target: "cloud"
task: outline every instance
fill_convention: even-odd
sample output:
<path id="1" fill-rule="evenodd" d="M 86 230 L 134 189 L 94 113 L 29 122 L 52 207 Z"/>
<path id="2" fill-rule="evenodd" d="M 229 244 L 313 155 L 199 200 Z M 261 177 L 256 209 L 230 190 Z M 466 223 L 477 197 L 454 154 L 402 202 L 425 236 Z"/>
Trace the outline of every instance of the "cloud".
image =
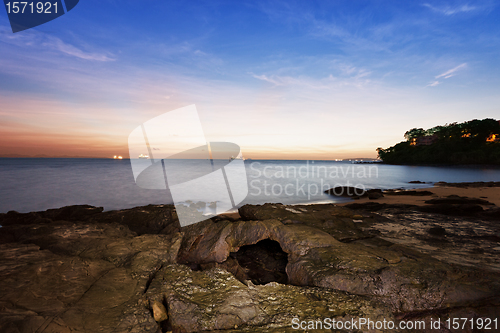
<path id="1" fill-rule="evenodd" d="M 115 59 L 109 57 L 103 54 L 85 52 L 70 44 L 64 42 L 56 37 L 49 36 L 48 41 L 42 44 L 47 45 L 67 55 L 73 56 L 79 58 L 87 60 L 100 61 L 114 61 Z"/>
<path id="2" fill-rule="evenodd" d="M 436 79 L 442 78 L 446 79 L 451 77 L 455 75 L 455 72 L 459 70 L 460 69 L 465 68 L 467 65 L 467 63 L 463 63 L 439 75 L 435 76 Z"/>
<path id="3" fill-rule="evenodd" d="M 75 46 L 63 41 L 59 38 L 47 34 L 36 32 L 31 32 L 20 34 L 12 34 L 6 26 L 0 26 L 0 40 L 9 44 L 24 48 L 30 48 L 42 50 L 50 49 L 50 50 L 58 52 L 71 56 L 86 60 L 106 62 L 116 60 L 108 55 L 101 53 L 87 52 Z"/>
<path id="4" fill-rule="evenodd" d="M 276 86 L 282 86 L 286 84 L 286 83 L 283 77 L 276 76 L 274 75 L 270 77 L 269 77 L 266 75 L 258 75 L 250 73 L 254 78 L 271 83 Z"/>
<path id="5" fill-rule="evenodd" d="M 436 86 L 441 83 L 441 82 L 436 79 L 447 79 L 452 77 L 455 76 L 457 71 L 459 70 L 467 67 L 467 63 L 463 63 L 439 75 L 435 76 L 435 78 L 436 80 L 426 86 Z"/>
<path id="6" fill-rule="evenodd" d="M 435 12 L 440 13 L 444 15 L 449 16 L 459 13 L 470 12 L 470 11 L 477 10 L 479 8 L 472 6 L 470 6 L 467 4 L 459 6 L 452 7 L 448 6 L 444 7 L 436 7 L 431 5 L 427 3 L 426 3 L 422 5 L 430 9 Z"/>

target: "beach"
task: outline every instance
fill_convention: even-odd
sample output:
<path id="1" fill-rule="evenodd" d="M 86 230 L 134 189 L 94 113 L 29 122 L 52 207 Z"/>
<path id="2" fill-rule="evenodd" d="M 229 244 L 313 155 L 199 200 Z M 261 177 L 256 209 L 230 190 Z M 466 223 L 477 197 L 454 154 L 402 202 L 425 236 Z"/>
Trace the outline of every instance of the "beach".
<path id="1" fill-rule="evenodd" d="M 383 204 L 399 204 L 418 205 L 420 206 L 425 205 L 425 201 L 434 198 L 443 198 L 452 195 L 473 198 L 480 198 L 488 201 L 500 207 L 500 186 L 492 187 L 482 187 L 470 186 L 460 187 L 443 184 L 443 185 L 437 184 L 439 185 L 427 188 L 411 189 L 417 192 L 429 191 L 433 193 L 432 195 L 421 196 L 413 195 L 385 195 L 384 197 L 374 200 L 370 200 L 368 197 L 355 200 L 356 203 L 360 203 L 375 202 Z M 337 204 L 343 206 L 353 203 L 351 202 L 346 202 Z"/>

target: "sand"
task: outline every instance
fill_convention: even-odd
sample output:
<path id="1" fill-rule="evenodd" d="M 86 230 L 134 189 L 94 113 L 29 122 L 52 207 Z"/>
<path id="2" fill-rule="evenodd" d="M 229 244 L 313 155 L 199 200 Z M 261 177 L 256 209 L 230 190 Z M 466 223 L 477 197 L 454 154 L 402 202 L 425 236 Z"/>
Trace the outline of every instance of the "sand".
<path id="1" fill-rule="evenodd" d="M 441 186 L 434 186 L 436 187 L 416 189 L 416 191 L 429 191 L 435 194 L 431 196 L 419 196 L 397 195 L 387 195 L 382 198 L 372 200 L 365 198 L 360 199 L 349 202 L 336 204 L 342 206 L 354 202 L 359 203 L 370 202 L 374 202 L 392 204 L 401 204 L 424 205 L 426 200 L 439 197 L 446 197 L 450 195 L 455 195 L 473 198 L 480 198 L 488 201 L 500 207 L 500 187 L 473 187 L 465 188 Z"/>

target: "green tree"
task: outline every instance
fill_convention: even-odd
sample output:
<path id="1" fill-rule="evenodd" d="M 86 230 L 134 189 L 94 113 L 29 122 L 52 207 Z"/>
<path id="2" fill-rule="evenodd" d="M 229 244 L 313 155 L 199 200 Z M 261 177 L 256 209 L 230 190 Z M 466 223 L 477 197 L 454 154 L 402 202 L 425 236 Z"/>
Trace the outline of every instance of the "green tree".
<path id="1" fill-rule="evenodd" d="M 413 128 L 405 133 L 404 136 L 407 141 L 409 141 L 414 138 L 417 138 L 426 134 L 426 131 L 422 128 Z"/>

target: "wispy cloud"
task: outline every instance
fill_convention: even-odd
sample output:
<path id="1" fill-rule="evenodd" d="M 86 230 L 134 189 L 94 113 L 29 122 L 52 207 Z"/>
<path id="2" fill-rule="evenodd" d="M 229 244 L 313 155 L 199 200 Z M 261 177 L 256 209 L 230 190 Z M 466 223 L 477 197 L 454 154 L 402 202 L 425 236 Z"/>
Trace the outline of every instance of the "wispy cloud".
<path id="1" fill-rule="evenodd" d="M 437 7 L 427 3 L 425 3 L 422 5 L 430 9 L 435 12 L 440 13 L 447 16 L 455 15 L 455 14 L 473 11 L 478 9 L 477 7 L 468 5 L 468 4 L 458 6 L 450 7 L 452 6 Z"/>
<path id="2" fill-rule="evenodd" d="M 57 50 L 67 55 L 73 56 L 82 59 L 96 61 L 113 61 L 116 59 L 111 58 L 106 55 L 98 53 L 85 52 L 78 48 L 70 44 L 64 42 L 56 37 L 49 37 L 47 42 L 42 45 L 49 46 L 56 50 Z"/>
<path id="3" fill-rule="evenodd" d="M 467 67 L 467 63 L 463 63 L 443 73 L 436 76 L 435 77 L 436 80 L 426 86 L 436 86 L 441 83 L 438 79 L 447 79 L 452 77 L 456 75 L 456 72 L 462 69 Z"/>
<path id="4" fill-rule="evenodd" d="M 466 67 L 467 65 L 467 63 L 463 63 L 435 77 L 437 79 L 442 78 L 446 79 L 451 77 L 455 75 L 455 71 L 456 72 L 461 69 Z"/>
<path id="5" fill-rule="evenodd" d="M 78 58 L 87 60 L 104 62 L 109 61 L 114 61 L 114 58 L 108 54 L 93 52 L 88 52 L 81 49 L 56 37 L 41 33 L 36 33 L 14 34 L 9 33 L 7 27 L 4 26 L 0 26 L 0 41 L 20 47 L 47 50 L 47 49 Z"/>

